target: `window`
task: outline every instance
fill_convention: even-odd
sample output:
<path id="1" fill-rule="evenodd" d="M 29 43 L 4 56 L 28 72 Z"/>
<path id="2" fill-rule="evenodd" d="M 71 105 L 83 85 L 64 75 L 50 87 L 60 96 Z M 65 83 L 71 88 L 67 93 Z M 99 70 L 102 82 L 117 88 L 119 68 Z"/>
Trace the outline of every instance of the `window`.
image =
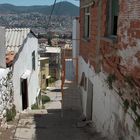
<path id="1" fill-rule="evenodd" d="M 108 14 L 107 20 L 108 24 L 107 22 L 107 34 L 110 35 L 116 36 L 117 34 L 117 29 L 118 25 L 117 27 L 118 20 L 119 8 L 119 0 L 108 0 L 108 11 L 107 16 Z"/>
<path id="2" fill-rule="evenodd" d="M 84 10 L 84 38 L 88 39 L 90 35 L 90 7 L 86 7 Z"/>
<path id="3" fill-rule="evenodd" d="M 32 69 L 35 70 L 35 51 L 33 51 L 32 54 Z"/>

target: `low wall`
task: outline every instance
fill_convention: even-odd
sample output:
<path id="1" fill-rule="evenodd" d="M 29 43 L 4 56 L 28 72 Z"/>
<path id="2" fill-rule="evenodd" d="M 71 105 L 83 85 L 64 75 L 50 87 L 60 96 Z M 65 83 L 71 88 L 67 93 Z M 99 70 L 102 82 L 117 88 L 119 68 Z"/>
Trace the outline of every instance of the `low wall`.
<path id="1" fill-rule="evenodd" d="M 6 118 L 7 110 L 8 110 L 12 109 L 13 105 L 13 89 L 12 76 L 12 72 L 7 69 L 0 69 L 0 121 L 1 121 L 0 125 L 4 124 L 6 120 Z"/>

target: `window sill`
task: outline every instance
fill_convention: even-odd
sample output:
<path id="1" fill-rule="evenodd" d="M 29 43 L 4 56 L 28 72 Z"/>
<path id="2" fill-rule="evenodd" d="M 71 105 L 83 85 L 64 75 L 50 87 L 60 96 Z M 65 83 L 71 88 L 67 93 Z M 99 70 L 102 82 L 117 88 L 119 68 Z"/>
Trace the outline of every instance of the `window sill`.
<path id="1" fill-rule="evenodd" d="M 101 40 L 114 44 L 115 43 L 117 43 L 117 36 L 107 36 L 105 37 L 101 37 Z"/>
<path id="2" fill-rule="evenodd" d="M 89 40 L 91 39 L 83 37 L 82 40 L 82 41 L 87 42 L 91 41 Z"/>

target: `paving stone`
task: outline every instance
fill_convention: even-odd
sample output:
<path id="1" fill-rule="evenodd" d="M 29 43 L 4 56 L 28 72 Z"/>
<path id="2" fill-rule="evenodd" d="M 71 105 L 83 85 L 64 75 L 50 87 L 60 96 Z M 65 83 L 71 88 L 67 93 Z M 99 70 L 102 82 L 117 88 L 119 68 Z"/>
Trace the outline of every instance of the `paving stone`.
<path id="1" fill-rule="evenodd" d="M 58 82 L 57 85 L 57 95 L 56 92 L 55 87 L 52 87 L 48 95 L 49 97 L 50 95 L 53 100 L 52 101 L 46 104 L 45 105 L 46 109 L 42 110 L 27 110 L 20 115 L 20 120 L 17 127 L 15 135 L 14 140 L 106 140 L 100 135 L 102 134 L 97 133 L 92 122 L 88 121 L 83 121 L 85 117 L 81 114 L 82 110 L 81 109 L 80 94 L 75 84 L 76 83 L 69 82 L 65 84 L 69 88 L 65 88 L 63 100 L 63 104 L 61 104 L 61 99 L 60 94 L 61 96 L 60 90 L 58 90 Z M 59 98 L 57 101 L 56 99 L 59 94 Z"/>

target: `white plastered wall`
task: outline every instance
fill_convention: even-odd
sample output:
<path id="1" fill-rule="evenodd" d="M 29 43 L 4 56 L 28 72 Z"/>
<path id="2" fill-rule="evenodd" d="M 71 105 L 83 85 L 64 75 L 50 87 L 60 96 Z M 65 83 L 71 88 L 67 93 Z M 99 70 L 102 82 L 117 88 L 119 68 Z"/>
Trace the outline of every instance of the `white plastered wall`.
<path id="1" fill-rule="evenodd" d="M 22 109 L 22 99 L 20 83 L 20 79 L 22 76 L 26 71 L 30 71 L 31 72 L 27 79 L 28 81 L 28 93 L 29 107 L 29 109 L 34 102 L 35 104 L 35 100 L 38 95 L 40 90 L 39 85 L 39 79 L 38 72 L 39 74 L 38 63 L 38 53 L 37 55 L 38 42 L 37 38 L 36 38 L 31 34 L 29 34 L 26 41 L 25 40 L 24 45 L 15 62 L 13 68 L 13 76 L 14 94 L 14 102 L 18 111 L 21 111 Z M 32 52 L 35 51 L 35 61 L 36 67 L 34 71 L 32 68 Z"/>
<path id="2" fill-rule="evenodd" d="M 107 83 L 105 82 L 106 76 L 103 72 L 99 73 L 100 74 L 95 74 L 94 70 L 90 65 L 86 63 L 82 57 L 80 55 L 79 60 L 79 82 L 80 84 L 82 73 L 84 72 L 86 77 L 93 83 L 93 102 L 92 119 L 95 124 L 97 130 L 103 134 L 104 136 L 108 136 L 111 140 L 116 140 L 120 139 L 127 140 L 138 140 L 140 139 L 140 135 L 138 129 L 135 124 L 132 118 L 133 116 L 134 118 L 134 114 L 130 108 L 126 114 L 124 111 L 124 106 L 122 101 L 118 94 L 113 90 L 109 90 Z M 87 92 L 81 87 L 83 113 L 86 115 L 86 114 Z"/>

